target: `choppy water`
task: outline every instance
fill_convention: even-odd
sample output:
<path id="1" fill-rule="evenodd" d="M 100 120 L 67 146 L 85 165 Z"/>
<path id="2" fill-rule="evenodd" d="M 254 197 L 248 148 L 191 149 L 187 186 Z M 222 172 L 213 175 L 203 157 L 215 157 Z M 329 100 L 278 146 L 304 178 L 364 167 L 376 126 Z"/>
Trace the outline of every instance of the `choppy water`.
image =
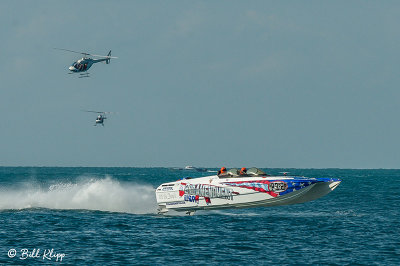
<path id="1" fill-rule="evenodd" d="M 200 176 L 205 174 L 194 172 L 172 171 L 165 168 L 58 168 L 0 167 L 0 264 L 51 264 L 60 263 L 67 265 L 177 264 L 220 264 L 224 265 L 253 264 L 313 264 L 400 265 L 400 170 L 281 169 L 266 169 L 271 175 L 286 170 L 292 174 L 313 177 L 339 177 L 344 181 L 336 190 L 324 197 L 315 201 L 298 205 L 251 209 L 199 212 L 194 216 L 176 215 L 160 216 L 156 214 L 155 187 L 161 183 L 179 179 L 184 176 Z M 61 262 L 56 262 L 55 254 L 64 255 Z M 25 259 L 24 249 L 33 256 Z"/>

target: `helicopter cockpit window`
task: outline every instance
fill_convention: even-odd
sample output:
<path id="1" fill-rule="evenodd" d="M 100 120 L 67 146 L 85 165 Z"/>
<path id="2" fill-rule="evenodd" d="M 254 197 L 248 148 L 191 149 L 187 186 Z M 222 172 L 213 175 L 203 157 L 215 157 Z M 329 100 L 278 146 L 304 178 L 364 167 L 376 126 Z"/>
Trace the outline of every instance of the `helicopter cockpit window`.
<path id="1" fill-rule="evenodd" d="M 254 176 L 266 176 L 267 174 L 263 171 L 257 168 L 254 167 L 247 170 L 247 175 Z"/>

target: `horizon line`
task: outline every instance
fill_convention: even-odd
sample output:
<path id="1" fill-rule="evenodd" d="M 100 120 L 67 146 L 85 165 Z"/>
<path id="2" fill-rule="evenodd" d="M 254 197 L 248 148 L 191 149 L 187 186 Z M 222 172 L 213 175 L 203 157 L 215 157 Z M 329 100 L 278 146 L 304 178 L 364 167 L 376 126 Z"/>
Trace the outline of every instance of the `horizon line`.
<path id="1" fill-rule="evenodd" d="M 51 166 L 41 165 L 43 166 L 35 165 L 22 165 L 18 166 L 6 165 L 0 165 L 1 168 L 177 168 L 181 166 Z M 378 168 L 353 168 L 331 167 L 277 167 L 258 167 L 256 168 L 267 169 L 305 169 L 303 170 L 309 169 L 313 169 L 317 170 L 328 169 L 351 170 L 400 170 L 400 168 L 386 168 L 382 167 Z M 221 167 L 208 167 L 202 166 L 201 168 L 215 169 L 219 169 Z M 226 167 L 231 169 L 235 168 L 239 168 L 237 167 Z"/>

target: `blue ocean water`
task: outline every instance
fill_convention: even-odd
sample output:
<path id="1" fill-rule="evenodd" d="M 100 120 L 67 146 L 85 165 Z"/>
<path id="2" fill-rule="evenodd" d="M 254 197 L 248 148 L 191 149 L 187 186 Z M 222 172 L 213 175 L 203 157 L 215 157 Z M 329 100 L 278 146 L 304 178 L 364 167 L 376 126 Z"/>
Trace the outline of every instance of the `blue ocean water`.
<path id="1" fill-rule="evenodd" d="M 313 177 L 337 177 L 343 180 L 338 188 L 323 198 L 310 202 L 296 205 L 265 208 L 197 212 L 195 216 L 179 215 L 160 216 L 156 214 L 156 203 L 154 190 L 159 184 L 189 176 L 201 176 L 205 173 L 185 171 L 175 171 L 165 168 L 65 168 L 27 167 L 0 167 L 0 265 L 36 265 L 57 264 L 70 265 L 205 264 L 232 265 L 245 264 L 272 264 L 297 265 L 302 264 L 357 265 L 400 265 L 400 170 L 290 169 L 264 169 L 271 174 L 277 174 L 282 171 L 288 171 L 292 174 Z"/>

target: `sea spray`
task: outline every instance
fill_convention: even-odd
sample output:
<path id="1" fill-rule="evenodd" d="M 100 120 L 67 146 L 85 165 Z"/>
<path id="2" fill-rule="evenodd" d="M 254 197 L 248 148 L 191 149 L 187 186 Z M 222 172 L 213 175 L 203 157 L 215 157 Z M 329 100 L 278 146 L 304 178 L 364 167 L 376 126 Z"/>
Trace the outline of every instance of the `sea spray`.
<path id="1" fill-rule="evenodd" d="M 135 214 L 156 213 L 156 202 L 154 188 L 150 185 L 130 183 L 122 183 L 108 176 L 104 178 L 85 178 L 77 182 L 71 183 L 66 183 L 60 182 L 44 188 L 33 183 L 23 184 L 20 187 L 6 190 L 0 190 L 0 210 L 13 209 L 38 208 L 61 209 L 80 209 L 131 213 Z"/>

